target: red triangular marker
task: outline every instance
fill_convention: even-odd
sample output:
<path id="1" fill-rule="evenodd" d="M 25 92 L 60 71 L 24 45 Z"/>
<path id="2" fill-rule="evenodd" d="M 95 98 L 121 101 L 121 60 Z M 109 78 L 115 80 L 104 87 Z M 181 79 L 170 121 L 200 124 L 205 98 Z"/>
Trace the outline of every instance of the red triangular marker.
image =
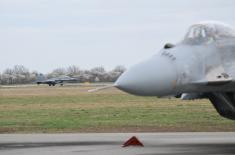
<path id="1" fill-rule="evenodd" d="M 143 146 L 141 147 L 145 146 L 137 139 L 139 138 L 137 138 L 134 136 L 132 137 L 123 144 L 123 147 L 132 146 Z"/>

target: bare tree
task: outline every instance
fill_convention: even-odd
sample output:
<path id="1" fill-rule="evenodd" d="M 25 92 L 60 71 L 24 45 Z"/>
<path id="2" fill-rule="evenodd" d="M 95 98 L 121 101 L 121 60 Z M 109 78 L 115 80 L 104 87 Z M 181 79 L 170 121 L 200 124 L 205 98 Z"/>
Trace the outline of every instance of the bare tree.
<path id="1" fill-rule="evenodd" d="M 117 66 L 112 70 L 115 72 L 123 73 L 126 69 L 124 66 L 119 65 Z"/>
<path id="2" fill-rule="evenodd" d="M 21 65 L 15 65 L 12 69 L 10 68 L 7 69 L 2 73 L 1 78 L 1 84 L 14 84 L 27 83 L 31 82 L 30 75 L 30 73 L 28 69 Z"/>
<path id="3" fill-rule="evenodd" d="M 104 68 L 105 67 L 99 66 L 101 67 L 96 67 L 90 70 L 91 73 L 93 77 L 92 81 L 95 82 L 97 81 L 94 79 L 99 79 L 99 82 L 104 82 L 105 78 L 104 80 L 104 74 L 105 76 L 106 72 Z"/>
<path id="4" fill-rule="evenodd" d="M 57 76 L 66 75 L 66 69 L 62 68 L 57 68 L 55 69 L 50 73 L 47 75 L 48 78 L 57 77 Z"/>
<path id="5" fill-rule="evenodd" d="M 96 67 L 91 69 L 92 74 L 93 73 L 97 73 L 97 74 L 101 73 L 105 73 L 105 71 L 104 67 L 100 66 L 101 67 Z"/>
<path id="6" fill-rule="evenodd" d="M 22 65 L 15 65 L 13 69 L 13 74 L 15 78 L 16 76 L 14 84 L 15 83 L 28 83 L 30 79 L 30 74 L 28 69 Z"/>
<path id="7" fill-rule="evenodd" d="M 107 72 L 104 67 L 101 66 L 93 68 L 89 70 L 82 70 L 78 67 L 74 65 L 72 66 L 67 67 L 69 68 L 60 68 L 54 69 L 51 73 L 47 74 L 47 78 L 55 77 L 63 75 L 66 75 L 78 78 L 80 82 L 113 82 L 127 69 L 123 66 L 117 66 L 112 70 Z M 1 73 L 0 74 L 0 84 L 18 84 L 31 83 L 36 80 L 36 76 L 39 75 L 37 71 L 30 72 L 27 68 L 21 65 L 16 65 L 12 68 L 8 68 Z"/>
<path id="8" fill-rule="evenodd" d="M 1 83 L 6 84 L 14 84 L 14 78 L 15 80 L 14 76 L 14 72 L 13 69 L 8 68 L 3 72 L 2 79 L 3 77 L 3 82 Z"/>
<path id="9" fill-rule="evenodd" d="M 119 65 L 120 66 L 116 66 L 113 70 L 109 72 L 109 77 L 108 81 L 111 82 L 113 82 L 117 80 L 117 78 L 127 69 L 123 66 Z"/>
<path id="10" fill-rule="evenodd" d="M 81 74 L 82 72 L 79 67 L 78 67 L 74 65 L 68 67 L 66 73 L 67 71 L 67 75 L 72 76 L 77 76 Z"/>

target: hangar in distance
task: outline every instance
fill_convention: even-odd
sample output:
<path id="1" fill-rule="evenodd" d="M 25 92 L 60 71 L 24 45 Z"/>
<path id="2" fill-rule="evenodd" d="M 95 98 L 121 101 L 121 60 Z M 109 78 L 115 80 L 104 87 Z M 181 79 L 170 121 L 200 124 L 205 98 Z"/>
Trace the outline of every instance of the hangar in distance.
<path id="1" fill-rule="evenodd" d="M 172 96 L 179 97 L 186 100 L 208 98 L 214 106 L 219 114 L 224 117 L 235 120 L 235 30 L 228 25 L 218 22 L 214 22 L 209 21 L 195 24 L 190 27 L 183 40 L 176 44 L 167 44 L 156 54 L 147 60 L 135 65 L 122 74 L 116 82 L 114 86 L 126 92 L 137 95 L 150 96 Z"/>

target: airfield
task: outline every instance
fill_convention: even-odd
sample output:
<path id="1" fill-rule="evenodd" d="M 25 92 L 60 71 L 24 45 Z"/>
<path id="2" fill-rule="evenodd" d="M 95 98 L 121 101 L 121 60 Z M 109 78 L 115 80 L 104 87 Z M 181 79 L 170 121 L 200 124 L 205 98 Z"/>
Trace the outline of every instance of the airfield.
<path id="1" fill-rule="evenodd" d="M 178 99 L 165 99 L 154 97 L 142 97 L 130 95 L 113 88 L 91 93 L 87 92 L 88 90 L 103 86 L 108 84 L 88 84 L 68 84 L 64 86 L 60 86 L 50 87 L 46 85 L 30 85 L 0 86 L 0 150 L 1 154 L 69 154 L 133 154 L 146 155 L 162 154 L 234 154 L 235 136 L 235 125 L 234 121 L 223 118 L 218 115 L 214 108 L 208 100 L 182 101 Z M 131 147 L 123 148 L 122 145 L 130 136 L 137 136 L 143 143 L 145 147 Z"/>
<path id="2" fill-rule="evenodd" d="M 235 125 L 234 121 L 223 118 L 218 115 L 214 108 L 208 100 L 182 101 L 179 99 L 160 99 L 156 97 L 145 97 L 133 96 L 113 88 L 91 93 L 86 91 L 107 84 L 66 84 L 68 85 L 51 87 L 46 85 L 0 86 L 0 133 L 66 133 L 89 132 L 180 132 L 194 132 L 199 131 L 204 132 L 208 131 L 212 132 L 225 131 L 235 131 Z"/>
<path id="3" fill-rule="evenodd" d="M 100 132 L 181 132 L 200 131 L 204 132 L 208 131 L 212 132 L 235 131 L 235 125 L 234 121 L 226 119 L 218 115 L 214 108 L 208 100 L 182 101 L 178 99 L 162 99 L 155 97 L 142 97 L 130 95 L 113 88 L 91 93 L 87 91 L 107 84 L 91 84 L 68 84 L 64 86 L 60 86 L 50 87 L 46 85 L 0 86 L 0 133 L 55 133 Z"/>

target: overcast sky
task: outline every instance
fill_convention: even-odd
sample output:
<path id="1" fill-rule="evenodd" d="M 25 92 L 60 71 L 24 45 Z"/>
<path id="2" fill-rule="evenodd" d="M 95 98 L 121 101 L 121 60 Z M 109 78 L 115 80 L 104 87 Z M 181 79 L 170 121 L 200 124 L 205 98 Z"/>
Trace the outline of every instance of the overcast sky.
<path id="1" fill-rule="evenodd" d="M 191 24 L 207 20 L 215 20 L 227 23 L 235 27 L 235 0 L 135 0 L 0 0 L 0 72 L 7 68 L 12 67 L 17 64 L 23 65 L 31 70 L 36 70 L 40 72 L 46 73 L 58 67 L 66 67 L 72 65 L 76 65 L 83 69 L 88 69 L 98 66 L 102 66 L 109 70 L 118 65 L 123 65 L 128 67 L 138 62 L 151 56 L 156 52 L 163 47 L 164 43 L 168 42 L 175 43 L 181 40 Z"/>

